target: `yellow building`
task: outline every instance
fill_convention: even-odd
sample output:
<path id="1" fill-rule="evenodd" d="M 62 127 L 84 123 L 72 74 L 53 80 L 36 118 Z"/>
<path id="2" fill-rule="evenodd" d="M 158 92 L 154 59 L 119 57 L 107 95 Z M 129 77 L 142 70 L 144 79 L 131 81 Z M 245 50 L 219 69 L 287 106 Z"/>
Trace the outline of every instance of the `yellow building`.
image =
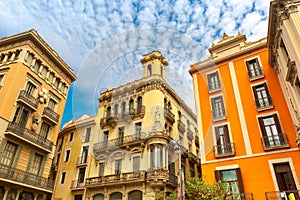
<path id="1" fill-rule="evenodd" d="M 215 44 L 209 49 L 211 56 L 207 59 L 193 65 L 190 71 L 193 78 L 196 102 L 198 125 L 201 153 L 201 160 L 203 177 L 212 184 L 217 180 L 226 181 L 235 199 L 265 199 L 269 200 L 276 199 L 287 199 L 288 195 L 293 195 L 299 200 L 299 193 L 300 161 L 300 153 L 295 142 L 296 136 L 292 119 L 275 71 L 268 63 L 268 51 L 266 38 L 253 42 L 246 42 L 246 36 L 239 33 L 236 37 L 224 34 L 222 39 Z"/>
<path id="2" fill-rule="evenodd" d="M 77 120 L 73 124 L 85 124 L 88 120 L 96 121 L 91 131 L 92 143 L 89 143 L 89 158 L 86 166 L 78 166 L 74 165 L 77 161 L 84 143 L 74 145 L 67 141 L 72 132 L 81 135 L 89 125 L 81 125 L 75 132 L 68 124 L 59 135 L 59 140 L 64 137 L 64 144 L 62 148 L 58 166 L 55 196 L 55 200 L 83 199 L 96 200 L 135 199 L 154 199 L 157 192 L 162 191 L 167 194 L 177 190 L 177 177 L 180 165 L 184 175 L 201 176 L 200 159 L 198 158 L 199 146 L 196 124 L 196 117 L 191 110 L 167 83 L 165 79 L 167 62 L 160 52 L 154 51 L 145 55 L 141 61 L 144 67 L 144 77 L 114 89 L 110 89 L 100 94 L 97 116 L 83 120 Z M 64 161 L 68 148 L 72 148 L 69 161 Z M 73 184 L 72 180 L 83 183 L 81 174 L 85 175 L 84 185 L 80 184 Z M 182 159 L 178 160 L 179 154 Z"/>
<path id="3" fill-rule="evenodd" d="M 269 20 L 268 37 L 269 59 L 269 64 L 273 66 L 276 71 L 278 78 L 280 81 L 281 87 L 284 93 L 285 98 L 295 126 L 297 131 L 297 137 L 296 141 L 299 148 L 300 146 L 300 83 L 299 79 L 300 75 L 300 28 L 299 24 L 300 18 L 300 14 L 299 9 L 300 1 L 296 0 L 289 1 L 279 0 L 275 0 L 270 3 Z"/>
<path id="4" fill-rule="evenodd" d="M 42 38 L 38 34 L 34 29 L 29 31 L 0 39 L 0 97 L 1 101 L 0 106 L 0 199 L 9 200 L 17 200 L 21 199 L 32 200 L 42 200 L 51 198 L 53 187 L 53 182 L 49 179 L 49 175 L 56 141 L 69 87 L 76 78 L 72 70 Z"/>

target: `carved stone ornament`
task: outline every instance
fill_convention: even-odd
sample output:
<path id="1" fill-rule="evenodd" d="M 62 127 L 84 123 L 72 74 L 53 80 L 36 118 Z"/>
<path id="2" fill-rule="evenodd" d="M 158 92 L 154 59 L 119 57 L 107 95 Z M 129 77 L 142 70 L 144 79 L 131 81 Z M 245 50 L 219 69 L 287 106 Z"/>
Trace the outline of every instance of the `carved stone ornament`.
<path id="1" fill-rule="evenodd" d="M 291 85 L 292 87 L 294 84 L 295 78 L 297 74 L 297 69 L 295 63 L 295 61 L 291 61 L 289 60 L 287 64 L 288 68 L 286 79 L 286 81 L 288 81 Z"/>

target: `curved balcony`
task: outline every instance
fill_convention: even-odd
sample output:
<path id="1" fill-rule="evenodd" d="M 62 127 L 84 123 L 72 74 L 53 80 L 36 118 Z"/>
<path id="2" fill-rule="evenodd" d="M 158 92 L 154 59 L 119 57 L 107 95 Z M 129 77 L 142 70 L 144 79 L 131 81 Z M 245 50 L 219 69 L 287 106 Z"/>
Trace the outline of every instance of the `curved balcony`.
<path id="1" fill-rule="evenodd" d="M 100 120 L 100 124 L 101 128 L 110 127 L 114 128 L 117 123 L 116 122 L 115 118 L 111 116 L 103 118 Z"/>
<path id="2" fill-rule="evenodd" d="M 32 146 L 33 146 L 49 153 L 52 151 L 53 144 L 54 143 L 46 139 L 34 132 L 26 128 L 22 127 L 18 124 L 14 122 L 9 122 L 8 126 L 5 132 L 5 135 L 21 140 Z"/>
<path id="3" fill-rule="evenodd" d="M 84 182 L 77 180 L 72 180 L 70 189 L 73 190 L 83 190 L 85 185 Z"/>

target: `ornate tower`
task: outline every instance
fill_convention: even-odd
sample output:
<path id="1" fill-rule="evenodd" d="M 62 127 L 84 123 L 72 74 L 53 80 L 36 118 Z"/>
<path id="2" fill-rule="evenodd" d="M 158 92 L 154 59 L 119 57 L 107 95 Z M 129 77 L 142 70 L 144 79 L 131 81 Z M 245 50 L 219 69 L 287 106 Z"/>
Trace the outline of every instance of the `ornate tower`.
<path id="1" fill-rule="evenodd" d="M 144 77 L 150 76 L 153 75 L 159 75 L 163 78 L 165 79 L 165 72 L 166 68 L 168 65 L 168 63 L 159 51 L 152 51 L 151 53 L 147 54 L 145 54 L 143 58 L 142 57 L 141 62 L 144 66 Z"/>

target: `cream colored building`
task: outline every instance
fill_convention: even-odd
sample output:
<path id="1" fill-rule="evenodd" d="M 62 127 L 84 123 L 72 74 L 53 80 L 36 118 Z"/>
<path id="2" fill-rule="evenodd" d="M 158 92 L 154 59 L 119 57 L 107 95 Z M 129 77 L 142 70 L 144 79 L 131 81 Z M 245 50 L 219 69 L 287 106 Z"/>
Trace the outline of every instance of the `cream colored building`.
<path id="1" fill-rule="evenodd" d="M 300 148 L 300 82 L 299 80 L 300 74 L 300 15 L 299 11 L 300 1 L 299 0 L 275 0 L 270 3 L 268 37 L 269 59 L 269 64 L 273 66 L 275 69 L 281 84 L 281 87 L 284 92 L 285 97 L 288 104 L 291 115 L 297 131 L 297 136 L 296 143 Z"/>
<path id="2" fill-rule="evenodd" d="M 35 30 L 31 30 L 16 35 L 5 37 L 0 39 L 0 97 L 1 101 L 0 106 L 0 199 L 9 200 L 43 200 L 51 198 L 53 187 L 53 182 L 49 177 L 56 142 L 63 113 L 69 86 L 76 78 L 72 70 L 44 40 L 39 35 Z"/>
<path id="3" fill-rule="evenodd" d="M 178 150 L 180 150 L 182 169 L 186 175 L 201 176 L 200 160 L 197 156 L 199 152 L 199 142 L 196 125 L 196 116 L 168 84 L 165 79 L 167 62 L 160 52 L 154 51 L 145 55 L 141 61 L 144 67 L 144 77 L 140 79 L 113 89 L 108 89 L 99 96 L 98 115 L 87 120 L 97 121 L 91 133 L 93 140 L 89 145 L 89 158 L 86 166 L 84 186 L 72 184 L 71 180 L 79 178 L 80 170 L 74 164 L 80 153 L 83 143 L 75 147 L 68 146 L 76 152 L 70 154 L 70 161 L 66 162 L 62 160 L 64 156 L 61 153 L 57 176 L 59 181 L 65 176 L 65 187 L 56 182 L 55 200 L 83 199 L 96 200 L 103 199 L 107 200 L 122 199 L 154 199 L 157 192 L 162 191 L 167 194 L 177 190 L 178 181 L 177 177 L 179 169 Z M 67 134 L 72 132 L 67 130 L 68 126 L 60 134 L 60 138 L 64 136 L 65 145 L 72 145 L 67 142 Z M 88 126 L 81 126 L 77 130 L 79 136 Z M 68 176 L 68 167 L 73 167 L 73 171 Z M 80 120 L 77 124 L 83 124 Z M 63 195 L 60 191 L 66 191 Z M 68 150 L 63 148 L 62 152 Z M 66 171 L 66 175 L 61 174 Z M 71 192 L 67 192 L 71 187 Z"/>

